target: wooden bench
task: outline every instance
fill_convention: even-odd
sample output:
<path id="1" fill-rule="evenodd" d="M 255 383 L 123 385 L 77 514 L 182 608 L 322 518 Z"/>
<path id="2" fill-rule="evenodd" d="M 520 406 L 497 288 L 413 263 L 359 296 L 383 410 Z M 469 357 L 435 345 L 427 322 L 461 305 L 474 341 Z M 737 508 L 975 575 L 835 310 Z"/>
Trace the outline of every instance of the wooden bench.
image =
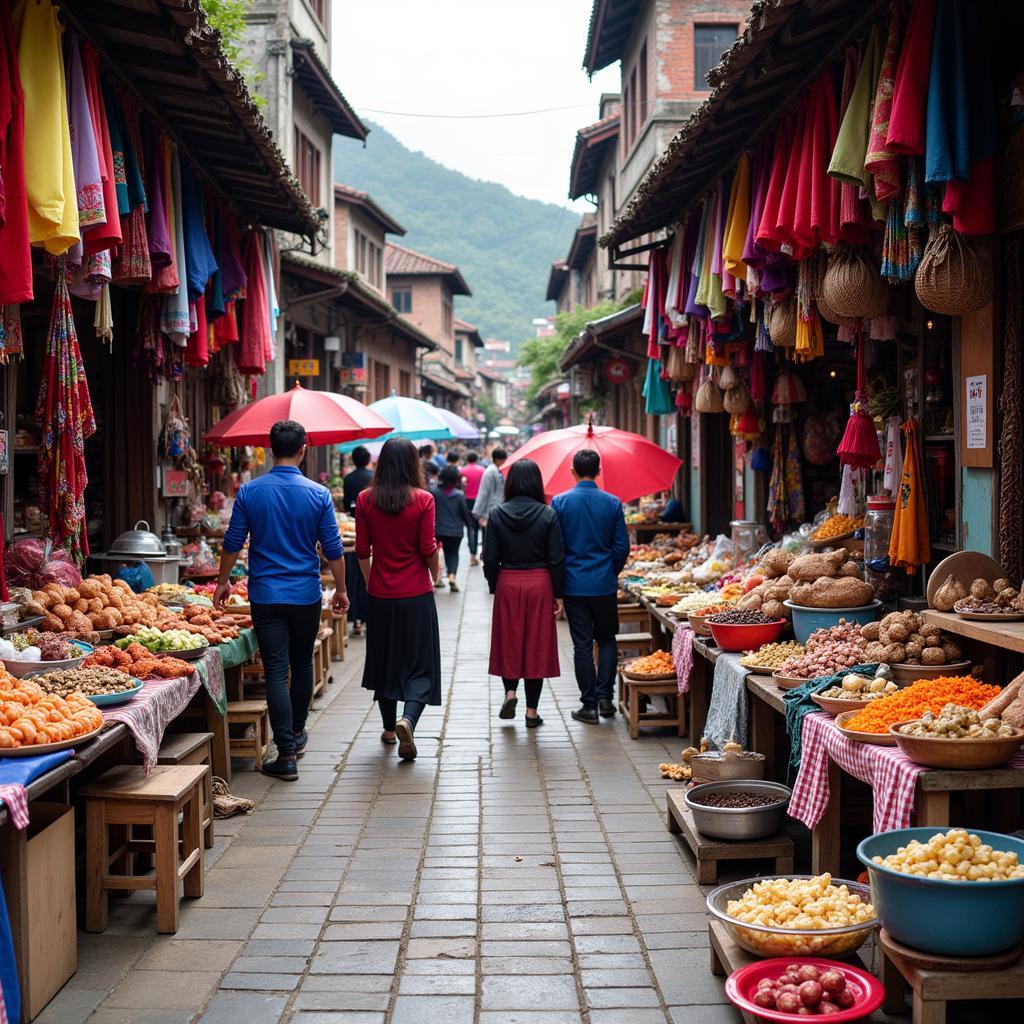
<path id="1" fill-rule="evenodd" d="M 690 811 L 685 805 L 683 789 L 675 789 L 667 791 L 667 826 L 670 833 L 681 834 L 694 855 L 697 865 L 697 881 L 701 884 L 714 884 L 717 880 L 718 862 L 757 859 L 770 859 L 775 861 L 774 873 L 778 875 L 791 874 L 794 868 L 794 842 L 783 830 L 761 840 L 729 841 L 716 839 L 702 835 L 696 828 Z"/>
<path id="2" fill-rule="evenodd" d="M 207 732 L 166 734 L 158 752 L 157 765 L 176 765 L 183 764 L 211 766 L 211 773 L 205 777 L 203 785 L 203 818 L 204 844 L 206 849 L 213 848 L 214 842 L 212 780 L 212 744 L 213 734 Z"/>
<path id="3" fill-rule="evenodd" d="M 653 649 L 653 635 L 647 631 L 629 633 L 620 633 L 616 635 L 616 648 L 620 663 L 626 656 L 633 656 L 637 657 L 651 653 Z"/>
<path id="4" fill-rule="evenodd" d="M 178 886 L 182 882 L 185 898 L 200 898 L 204 890 L 204 849 L 202 840 L 203 782 L 211 773 L 207 765 L 154 766 L 148 775 L 141 766 L 123 765 L 110 770 L 80 791 L 86 802 L 86 931 L 103 932 L 108 924 L 108 892 L 113 891 L 156 891 L 158 932 L 176 933 L 179 921 Z M 133 875 L 133 853 L 143 851 L 155 854 L 155 874 Z M 153 829 L 153 840 L 136 839 L 132 831 L 136 826 L 147 826 Z M 109 828 L 123 830 L 120 845 L 111 853 Z M 116 864 L 121 872 L 111 872 Z M 182 820 L 179 840 L 179 815 Z"/>
<path id="5" fill-rule="evenodd" d="M 637 624 L 649 631 L 650 625 L 650 614 L 646 608 L 640 604 L 620 604 L 618 607 L 618 619 L 620 631 L 622 632 L 622 626 L 626 625 Z"/>
<path id="6" fill-rule="evenodd" d="M 226 716 L 229 729 L 229 742 L 232 757 L 249 758 L 254 759 L 254 770 L 259 772 L 269 748 L 270 730 L 268 707 L 266 700 L 243 700 L 228 702 Z M 231 726 L 241 726 L 244 730 L 242 736 L 230 735 Z M 252 737 L 246 735 L 250 726 L 254 729 Z"/>
<path id="7" fill-rule="evenodd" d="M 957 959 L 910 949 L 895 941 L 883 928 L 877 937 L 882 956 L 881 978 L 886 994 L 883 1010 L 888 1013 L 903 1013 L 907 987 L 912 988 L 913 1024 L 946 1024 L 948 1002 L 962 1000 L 1018 1000 L 1024 998 L 1024 962 L 1019 959 L 1019 947 L 1004 954 L 972 960 Z M 993 1011 L 990 1019 L 1000 1016 Z M 955 929 L 955 922 L 950 922 L 950 927 Z"/>
<path id="8" fill-rule="evenodd" d="M 678 694 L 678 680 L 628 680 L 620 670 L 619 679 L 620 710 L 628 722 L 631 739 L 637 739 L 641 727 L 674 727 L 679 737 L 686 737 L 686 716 L 684 695 Z M 651 711 L 640 708 L 644 697 L 665 697 L 669 711 Z"/>

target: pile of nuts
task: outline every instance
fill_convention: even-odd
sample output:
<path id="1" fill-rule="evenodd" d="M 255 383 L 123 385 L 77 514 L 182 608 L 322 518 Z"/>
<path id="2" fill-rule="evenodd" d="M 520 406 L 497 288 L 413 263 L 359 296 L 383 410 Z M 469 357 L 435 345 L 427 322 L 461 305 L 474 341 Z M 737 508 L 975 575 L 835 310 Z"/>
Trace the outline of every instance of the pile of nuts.
<path id="1" fill-rule="evenodd" d="M 748 791 L 718 791 L 691 797 L 691 801 L 696 804 L 714 808 L 739 809 L 769 806 L 784 802 L 785 797 Z"/>
<path id="2" fill-rule="evenodd" d="M 138 681 L 110 668 L 80 668 L 72 670 L 56 671 L 33 677 L 32 682 L 37 683 L 44 692 L 63 697 L 75 692 L 88 696 L 95 696 L 120 693 L 133 689 L 138 685 Z"/>
<path id="3" fill-rule="evenodd" d="M 710 624 L 721 625 L 766 625 L 777 621 L 756 610 L 730 609 L 725 611 L 721 611 L 709 616 L 705 621 Z"/>
<path id="4" fill-rule="evenodd" d="M 745 667 L 755 667 L 776 671 L 787 658 L 803 655 L 805 647 L 795 641 L 784 641 L 764 645 L 756 651 L 744 655 L 739 662 Z"/>
<path id="5" fill-rule="evenodd" d="M 948 739 L 987 739 L 1006 738 L 1018 735 L 1018 731 L 1012 726 L 996 717 L 982 719 L 976 710 L 951 703 L 947 703 L 937 715 L 932 712 L 926 712 L 919 720 L 905 724 L 898 729 L 899 734 L 909 736 Z"/>
<path id="6" fill-rule="evenodd" d="M 861 627 L 856 623 L 841 620 L 836 626 L 815 631 L 808 639 L 804 654 L 786 659 L 775 672 L 778 676 L 809 679 L 833 675 L 842 670 L 865 662 L 865 648 L 867 643 L 861 634 Z"/>
<path id="7" fill-rule="evenodd" d="M 728 901 L 726 915 L 743 923 L 765 927 L 801 930 L 816 930 L 844 927 L 857 924 L 869 924 L 875 920 L 874 907 L 844 885 L 834 886 L 829 872 L 809 879 L 796 879 L 774 878 L 755 883 L 740 899 Z"/>
<path id="8" fill-rule="evenodd" d="M 841 685 L 831 687 L 821 692 L 820 696 L 836 699 L 870 701 L 898 691 L 898 685 L 890 679 L 888 666 L 882 665 L 871 678 L 854 673 L 848 673 L 842 680 Z"/>
<path id="9" fill-rule="evenodd" d="M 980 837 L 963 829 L 952 829 L 945 833 L 937 833 L 925 843 L 913 840 L 889 856 L 872 858 L 874 863 L 898 872 L 949 881 L 1001 881 L 1024 878 L 1024 865 L 1019 864 L 1017 853 L 996 851 L 989 845 L 982 842 Z"/>

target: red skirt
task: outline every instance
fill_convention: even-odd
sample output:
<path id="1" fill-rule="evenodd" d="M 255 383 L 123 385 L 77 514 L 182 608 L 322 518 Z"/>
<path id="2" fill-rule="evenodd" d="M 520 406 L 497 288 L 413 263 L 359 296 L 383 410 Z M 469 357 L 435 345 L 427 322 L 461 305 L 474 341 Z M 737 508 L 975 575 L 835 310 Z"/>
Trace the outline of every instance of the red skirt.
<path id="1" fill-rule="evenodd" d="M 553 594 L 550 573 L 545 569 L 516 570 L 506 569 L 499 573 L 493 609 L 489 671 L 491 675 L 512 679 L 529 678 L 541 679 L 560 676 Z"/>

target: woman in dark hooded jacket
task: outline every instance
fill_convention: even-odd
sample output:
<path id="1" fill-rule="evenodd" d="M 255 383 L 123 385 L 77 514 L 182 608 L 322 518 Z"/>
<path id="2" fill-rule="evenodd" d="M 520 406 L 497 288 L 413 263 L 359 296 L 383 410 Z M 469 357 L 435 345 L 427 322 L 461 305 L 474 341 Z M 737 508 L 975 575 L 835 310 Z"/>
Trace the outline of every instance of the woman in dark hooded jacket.
<path id="1" fill-rule="evenodd" d="M 503 719 L 514 719 L 520 678 L 525 681 L 527 728 L 535 728 L 544 723 L 537 711 L 544 678 L 560 675 L 555 619 L 561 611 L 564 582 L 564 560 L 561 532 L 556 514 L 545 502 L 542 478 L 536 462 L 525 458 L 511 465 L 505 483 L 505 501 L 489 515 L 484 548 L 484 573 L 494 596 L 489 673 L 502 677 L 506 695 L 498 716 Z"/>

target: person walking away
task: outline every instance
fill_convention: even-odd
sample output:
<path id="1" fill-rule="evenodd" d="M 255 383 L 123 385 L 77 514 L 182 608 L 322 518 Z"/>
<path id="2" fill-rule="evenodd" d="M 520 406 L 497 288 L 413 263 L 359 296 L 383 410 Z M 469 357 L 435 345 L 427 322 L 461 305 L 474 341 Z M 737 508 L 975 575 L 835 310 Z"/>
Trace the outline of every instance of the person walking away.
<path id="1" fill-rule="evenodd" d="M 504 478 L 500 471 L 508 457 L 507 451 L 501 448 L 495 448 L 491 455 L 492 463 L 485 471 L 481 479 L 480 488 L 474 506 L 474 515 L 479 523 L 485 539 L 489 515 L 503 501 L 504 487 Z"/>
<path id="2" fill-rule="evenodd" d="M 439 470 L 435 462 L 431 458 L 425 462 L 421 462 L 424 478 L 425 486 L 429 493 L 434 496 L 436 502 L 438 491 L 438 484 Z M 437 590 L 443 587 L 443 564 L 437 574 L 434 582 L 434 586 Z M 439 551 L 439 561 L 441 558 L 441 552 Z"/>
<path id="3" fill-rule="evenodd" d="M 436 533 L 444 554 L 444 565 L 451 592 L 459 592 L 456 577 L 458 567 L 460 550 L 465 531 L 472 521 L 464 495 L 460 487 L 461 475 L 457 466 L 448 465 L 440 472 L 438 489 L 434 496 L 436 505 Z"/>
<path id="4" fill-rule="evenodd" d="M 562 536 L 556 512 L 546 505 L 542 477 L 536 462 L 523 458 L 511 466 L 504 487 L 505 501 L 491 513 L 484 546 L 484 574 L 495 599 L 493 604 L 489 672 L 502 678 L 505 692 L 499 719 L 515 718 L 519 680 L 524 679 L 527 729 L 544 724 L 537 711 L 544 678 L 560 675 L 555 618 L 561 613 L 564 587 L 564 566 Z"/>
<path id="5" fill-rule="evenodd" d="M 306 429 L 294 421 L 282 420 L 270 427 L 270 443 L 275 463 L 270 472 L 244 484 L 237 494 L 224 540 L 213 607 L 220 609 L 230 592 L 229 575 L 248 537 L 249 541 L 249 593 L 252 619 L 263 665 L 269 713 L 278 758 L 261 766 L 263 774 L 289 782 L 298 779 L 297 759 L 303 756 L 308 738 L 305 728 L 313 687 L 313 652 L 322 612 L 319 545 L 336 584 L 332 608 L 338 616 L 348 611 L 343 550 L 329 490 L 305 477 L 299 468 L 306 454 Z"/>
<path id="6" fill-rule="evenodd" d="M 367 638 L 362 687 L 373 691 L 383 721 L 382 743 L 397 744 L 400 758 L 412 761 L 418 755 L 413 732 L 425 707 L 442 703 L 439 631 L 432 582 L 439 572 L 435 527 L 435 502 L 424 486 L 416 449 L 409 440 L 394 438 L 383 444 L 371 486 L 358 495 L 356 506 L 356 550 L 367 587 Z M 402 717 L 397 719 L 398 701 L 404 702 Z"/>
<path id="7" fill-rule="evenodd" d="M 468 542 L 470 554 L 470 565 L 475 566 L 481 564 L 478 557 L 480 534 L 479 523 L 474 514 L 475 504 L 485 470 L 479 461 L 479 454 L 471 449 L 466 455 L 466 462 L 461 471 L 465 484 L 465 492 L 466 502 L 472 518 L 472 524 L 468 529 Z"/>
<path id="8" fill-rule="evenodd" d="M 344 555 L 346 571 L 346 582 L 350 603 L 348 620 L 352 623 L 352 636 L 361 636 L 366 616 L 366 588 L 355 551 L 347 551 Z M 373 472 L 369 467 L 371 456 L 368 449 L 361 445 L 352 450 L 352 460 L 355 468 L 343 478 L 343 506 L 346 513 L 354 517 L 357 496 L 371 483 Z"/>
<path id="9" fill-rule="evenodd" d="M 573 489 L 554 498 L 552 503 L 561 527 L 565 552 L 565 607 L 574 649 L 574 668 L 581 695 L 581 707 L 571 713 L 575 720 L 592 724 L 598 723 L 598 716 L 611 717 L 617 712 L 612 699 L 617 664 L 616 635 L 618 628 L 617 599 L 618 577 L 628 557 L 629 544 L 622 503 L 619 499 L 599 489 L 595 481 L 600 471 L 600 458 L 596 450 L 582 449 L 573 455 L 572 474 L 577 483 Z M 599 647 L 596 671 L 593 648 L 595 641 Z"/>
<path id="10" fill-rule="evenodd" d="M 418 448 L 418 455 L 421 463 L 421 467 L 425 470 L 428 463 L 432 464 L 436 466 L 434 459 L 436 449 L 433 444 L 428 442 L 422 445 Z"/>

